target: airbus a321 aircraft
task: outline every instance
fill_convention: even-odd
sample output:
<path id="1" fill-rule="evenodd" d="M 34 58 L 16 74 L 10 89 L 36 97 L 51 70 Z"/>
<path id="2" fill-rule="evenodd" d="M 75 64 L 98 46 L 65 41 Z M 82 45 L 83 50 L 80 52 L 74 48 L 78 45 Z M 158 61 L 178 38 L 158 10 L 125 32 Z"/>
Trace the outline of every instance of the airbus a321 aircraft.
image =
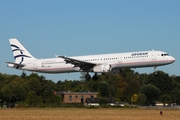
<path id="1" fill-rule="evenodd" d="M 92 77 L 89 74 L 89 72 L 93 72 L 95 73 L 93 77 L 91 78 L 94 80 L 98 80 L 97 73 L 111 73 L 116 74 L 120 73 L 121 69 L 124 68 L 131 68 L 150 67 L 154 67 L 154 70 L 156 70 L 156 67 L 159 66 L 167 65 L 172 63 L 176 60 L 175 59 L 174 57 L 170 56 L 165 52 L 161 51 L 156 51 L 154 50 L 150 51 L 128 52 L 124 53 L 102 54 L 95 55 L 77 56 L 72 57 L 60 56 L 56 56 L 56 58 L 41 59 L 37 59 L 30 54 L 17 39 L 13 38 L 14 39 L 9 39 L 12 51 L 14 56 L 15 62 L 8 62 L 7 61 L 8 67 L 17 69 L 43 73 L 60 73 L 81 72 L 86 72 L 85 78 L 88 80 Z"/>

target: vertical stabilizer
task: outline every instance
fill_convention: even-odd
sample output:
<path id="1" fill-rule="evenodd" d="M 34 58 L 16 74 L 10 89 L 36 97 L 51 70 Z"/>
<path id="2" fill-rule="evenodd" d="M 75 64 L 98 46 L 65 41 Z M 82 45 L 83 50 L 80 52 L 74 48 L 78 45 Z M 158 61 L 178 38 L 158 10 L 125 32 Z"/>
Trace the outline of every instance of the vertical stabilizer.
<path id="1" fill-rule="evenodd" d="M 14 57 L 16 63 L 22 64 L 24 61 L 31 60 L 35 59 L 24 47 L 17 39 L 13 38 L 14 39 L 9 39 L 10 44 Z"/>

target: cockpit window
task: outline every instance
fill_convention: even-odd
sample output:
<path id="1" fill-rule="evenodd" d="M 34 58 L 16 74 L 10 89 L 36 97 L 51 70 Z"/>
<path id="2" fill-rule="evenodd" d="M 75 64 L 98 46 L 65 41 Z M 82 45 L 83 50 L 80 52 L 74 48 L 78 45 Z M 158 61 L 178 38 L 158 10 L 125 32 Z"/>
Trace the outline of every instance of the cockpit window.
<path id="1" fill-rule="evenodd" d="M 161 54 L 161 56 L 169 56 L 169 54 Z"/>

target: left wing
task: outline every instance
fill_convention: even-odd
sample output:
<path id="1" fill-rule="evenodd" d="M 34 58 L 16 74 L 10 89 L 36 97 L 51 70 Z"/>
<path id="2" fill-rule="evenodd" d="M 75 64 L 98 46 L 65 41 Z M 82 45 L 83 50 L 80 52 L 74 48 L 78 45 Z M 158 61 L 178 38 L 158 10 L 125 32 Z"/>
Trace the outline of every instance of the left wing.
<path id="1" fill-rule="evenodd" d="M 91 71 L 89 70 L 98 64 L 83 61 L 81 60 L 71 58 L 64 56 L 58 56 L 59 58 L 63 58 L 67 65 L 69 63 L 74 65 L 74 67 L 80 67 L 81 70 L 86 71 Z"/>

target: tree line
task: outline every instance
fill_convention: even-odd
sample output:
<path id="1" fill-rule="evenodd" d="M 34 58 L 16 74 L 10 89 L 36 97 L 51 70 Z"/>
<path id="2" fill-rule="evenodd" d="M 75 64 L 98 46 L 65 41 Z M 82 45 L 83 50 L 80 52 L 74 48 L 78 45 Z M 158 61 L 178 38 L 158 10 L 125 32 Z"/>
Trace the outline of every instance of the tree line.
<path id="1" fill-rule="evenodd" d="M 66 91 L 70 90 L 72 92 L 83 92 L 85 91 L 98 92 L 98 98 L 114 98 L 118 102 L 126 102 L 131 104 L 144 105 L 155 105 L 156 101 L 169 104 L 174 103 L 180 104 L 180 76 L 172 75 L 171 77 L 169 74 L 162 71 L 158 71 L 155 73 L 146 74 L 146 73 L 141 74 L 130 69 L 123 69 L 121 74 L 109 75 L 98 75 L 98 79 L 99 80 L 95 81 L 91 79 L 88 81 L 84 80 L 83 73 L 79 80 L 60 80 L 56 83 L 51 80 L 46 79 L 44 76 L 40 76 L 34 73 L 27 75 L 24 72 L 20 75 L 14 75 L 4 74 L 0 73 L 0 103 L 2 108 L 5 103 L 9 107 L 15 104 L 20 104 L 26 106 L 50 105 L 58 105 L 62 104 L 62 98 L 54 94 L 55 91 Z"/>

